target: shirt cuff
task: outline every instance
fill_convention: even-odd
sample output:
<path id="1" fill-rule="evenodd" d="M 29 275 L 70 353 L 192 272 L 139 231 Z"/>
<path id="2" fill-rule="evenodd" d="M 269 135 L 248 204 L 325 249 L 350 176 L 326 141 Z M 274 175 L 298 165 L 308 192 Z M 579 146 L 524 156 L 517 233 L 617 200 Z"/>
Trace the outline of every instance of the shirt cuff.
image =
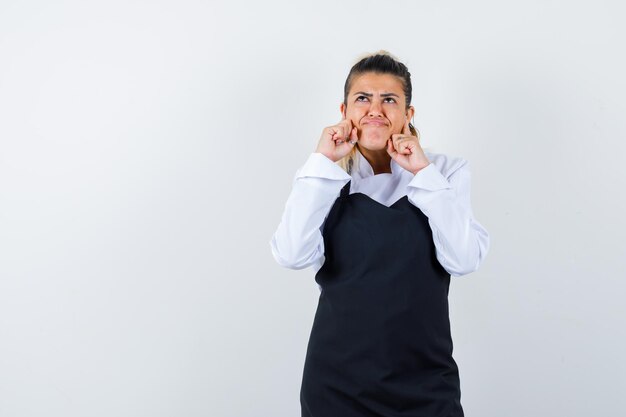
<path id="1" fill-rule="evenodd" d="M 312 177 L 323 178 L 335 180 L 348 180 L 352 177 L 337 164 L 321 153 L 315 152 L 310 155 L 304 165 L 297 171 L 295 178 Z"/>
<path id="2" fill-rule="evenodd" d="M 449 182 L 432 162 L 430 164 L 418 171 L 408 185 L 410 187 L 432 191 L 453 188 Z"/>

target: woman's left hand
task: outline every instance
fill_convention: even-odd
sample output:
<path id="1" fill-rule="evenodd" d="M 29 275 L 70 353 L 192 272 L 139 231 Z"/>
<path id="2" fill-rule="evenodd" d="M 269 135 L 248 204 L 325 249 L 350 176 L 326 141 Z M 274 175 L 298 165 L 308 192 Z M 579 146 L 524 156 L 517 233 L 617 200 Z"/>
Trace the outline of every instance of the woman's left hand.
<path id="1" fill-rule="evenodd" d="M 418 137 L 413 136 L 409 128 L 408 118 L 401 134 L 393 134 L 387 143 L 387 151 L 392 158 L 403 168 L 415 174 L 420 170 L 427 166 L 430 162 L 425 155 L 419 143 Z"/>

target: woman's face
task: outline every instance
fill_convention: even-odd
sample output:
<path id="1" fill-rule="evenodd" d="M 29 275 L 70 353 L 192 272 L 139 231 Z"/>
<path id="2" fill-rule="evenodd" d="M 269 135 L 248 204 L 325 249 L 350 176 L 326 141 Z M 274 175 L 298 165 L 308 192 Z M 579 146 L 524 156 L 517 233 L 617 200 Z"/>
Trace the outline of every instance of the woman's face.
<path id="1" fill-rule="evenodd" d="M 347 106 L 341 103 L 340 109 L 344 118 L 351 120 L 353 126 L 357 127 L 360 146 L 370 150 L 384 150 L 387 146 L 387 141 L 393 134 L 401 133 L 405 124 L 413 115 L 414 107 L 405 108 L 405 97 L 400 79 L 394 75 L 369 72 L 356 77 L 353 81 L 347 99 Z"/>

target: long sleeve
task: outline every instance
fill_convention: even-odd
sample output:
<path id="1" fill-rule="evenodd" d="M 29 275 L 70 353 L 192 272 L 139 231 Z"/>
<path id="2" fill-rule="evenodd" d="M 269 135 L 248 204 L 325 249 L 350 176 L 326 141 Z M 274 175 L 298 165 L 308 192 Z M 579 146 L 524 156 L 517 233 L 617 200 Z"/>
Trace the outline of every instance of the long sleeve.
<path id="1" fill-rule="evenodd" d="M 321 153 L 312 153 L 302 167 L 296 172 L 292 185 L 292 189 L 285 205 L 281 220 L 270 241 L 272 253 L 278 264 L 284 267 L 292 269 L 302 269 L 315 264 L 319 270 L 324 258 L 324 244 L 321 230 L 328 214 L 342 187 L 350 180 L 351 176 L 335 163 Z"/>
<path id="2" fill-rule="evenodd" d="M 470 194 L 470 181 L 471 177 L 468 161 L 457 158 L 447 177 L 432 163 L 419 171 L 409 183 L 407 187 L 407 195 L 410 202 L 422 210 L 428 219 L 433 235 L 437 258 L 443 267 L 454 277 L 465 275 L 477 270 L 489 250 L 490 240 L 487 230 L 474 219 L 471 207 Z"/>

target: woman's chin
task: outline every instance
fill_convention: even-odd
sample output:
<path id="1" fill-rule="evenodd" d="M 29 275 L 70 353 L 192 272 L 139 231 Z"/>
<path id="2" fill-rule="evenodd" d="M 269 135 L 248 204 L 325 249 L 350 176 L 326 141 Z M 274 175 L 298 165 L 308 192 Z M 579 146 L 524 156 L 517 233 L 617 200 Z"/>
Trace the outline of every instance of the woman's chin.
<path id="1" fill-rule="evenodd" d="M 386 138 L 382 137 L 361 137 L 358 142 L 360 146 L 366 149 L 371 150 L 382 150 L 387 148 L 387 142 L 388 138 Z"/>

